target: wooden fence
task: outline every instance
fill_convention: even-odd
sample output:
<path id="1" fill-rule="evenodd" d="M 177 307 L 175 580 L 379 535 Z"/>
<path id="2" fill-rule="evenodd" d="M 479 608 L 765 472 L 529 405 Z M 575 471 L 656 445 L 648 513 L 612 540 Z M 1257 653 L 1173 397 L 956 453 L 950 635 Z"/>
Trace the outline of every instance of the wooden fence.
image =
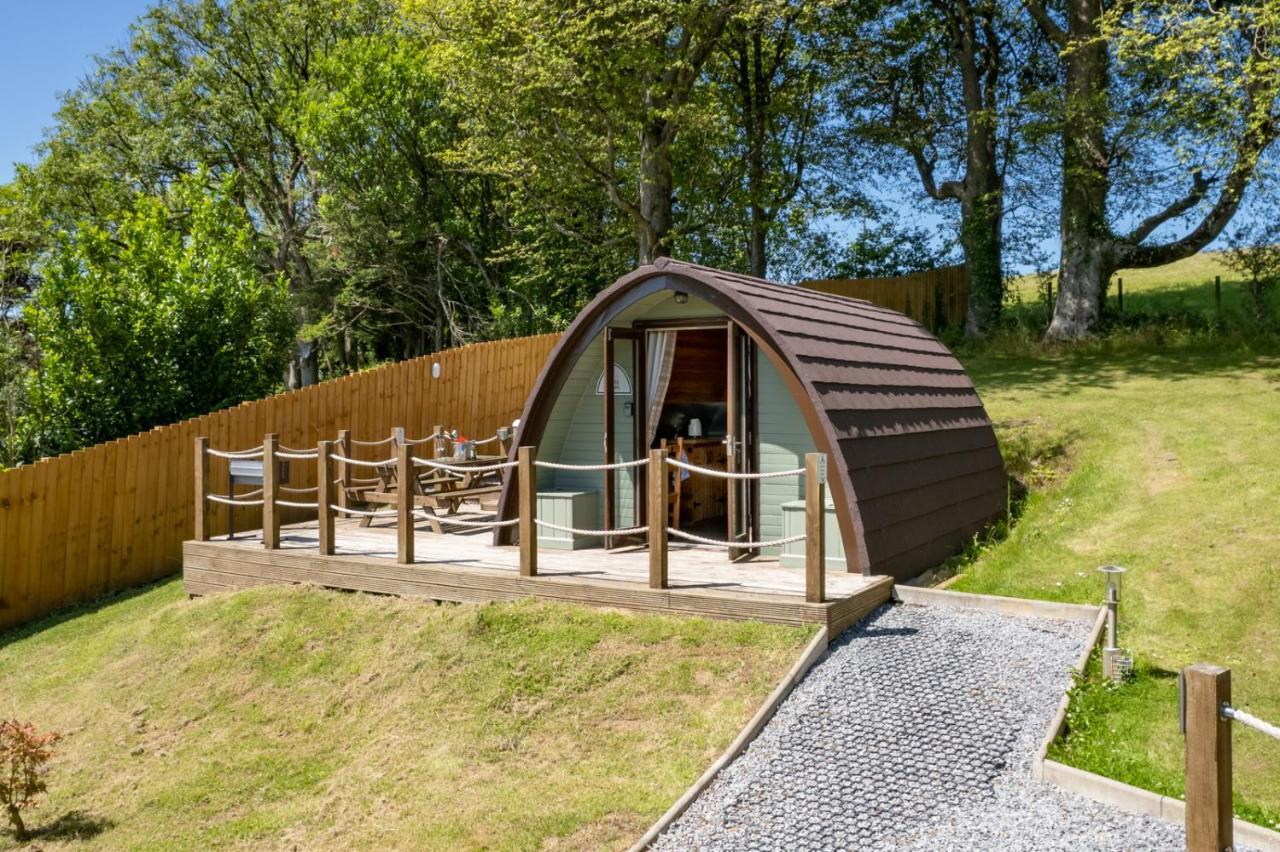
<path id="1" fill-rule="evenodd" d="M 487 436 L 519 416 L 529 391 L 558 336 L 554 334 L 466 346 L 371 370 L 217 412 L 0 473 L 0 629 L 27 622 L 60 608 L 175 573 L 180 567 L 181 543 L 193 534 L 194 438 L 204 436 L 219 450 L 260 446 L 264 433 L 275 432 L 284 447 L 310 447 L 346 428 L 357 439 L 385 438 L 398 425 L 416 438 L 440 423 L 474 437 Z M 293 465 L 289 485 L 305 488 L 315 484 L 314 465 Z M 236 520 L 239 528 L 260 527 L 260 513 L 238 510 Z M 215 530 L 226 527 L 226 509 L 218 505 L 209 516 Z M 225 461 L 210 469 L 212 482 L 226 482 Z"/>
<path id="2" fill-rule="evenodd" d="M 802 282 L 801 286 L 818 291 L 867 300 L 873 303 L 908 315 L 926 327 L 936 331 L 943 327 L 962 327 L 965 320 L 967 309 L 967 288 L 963 265 L 956 265 L 898 277 L 867 279 L 825 279 Z"/>

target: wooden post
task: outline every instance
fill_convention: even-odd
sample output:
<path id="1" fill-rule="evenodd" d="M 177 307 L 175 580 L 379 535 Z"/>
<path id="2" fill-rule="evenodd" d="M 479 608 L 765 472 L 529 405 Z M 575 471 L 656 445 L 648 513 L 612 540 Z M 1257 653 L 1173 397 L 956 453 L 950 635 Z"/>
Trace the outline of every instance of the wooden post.
<path id="1" fill-rule="evenodd" d="M 208 491 L 207 483 L 209 471 L 208 438 L 204 436 L 195 438 L 195 452 L 194 495 L 195 499 L 194 514 L 194 529 L 193 536 L 195 540 L 206 541 L 210 539 L 207 495 Z"/>
<path id="2" fill-rule="evenodd" d="M 414 546 L 413 489 L 411 485 L 413 480 L 414 472 L 410 446 L 401 443 L 397 448 L 397 488 L 396 492 L 397 520 L 397 561 L 402 564 L 411 564 L 414 560 Z"/>
<path id="3" fill-rule="evenodd" d="M 808 453 L 805 457 L 805 594 L 807 602 L 820 603 L 825 600 L 825 490 L 826 459 L 823 453 Z"/>
<path id="4" fill-rule="evenodd" d="M 1183 669 L 1184 708 L 1185 718 L 1186 840 L 1188 852 L 1220 852 L 1233 846 L 1231 723 L 1221 712 L 1223 705 L 1230 703 L 1230 670 L 1219 666 L 1199 664 Z"/>
<path id="5" fill-rule="evenodd" d="M 347 489 L 351 484 L 348 478 L 348 465 L 344 462 L 337 462 L 335 478 L 342 481 L 343 486 L 337 489 L 337 504 L 344 509 L 348 507 L 348 500 Z M 343 429 L 338 431 L 337 444 L 337 453 L 344 458 L 350 458 L 350 430 Z"/>
<path id="6" fill-rule="evenodd" d="M 405 428 L 402 426 L 397 426 L 392 428 L 391 437 L 393 446 L 398 446 L 405 443 L 406 435 Z"/>
<path id="7" fill-rule="evenodd" d="M 668 504 L 668 481 L 665 449 L 651 449 L 649 454 L 648 475 L 648 518 L 649 588 L 660 589 L 668 588 L 668 535 L 667 530 Z"/>
<path id="8" fill-rule="evenodd" d="M 438 451 L 441 433 L 443 433 L 443 425 L 435 425 L 432 429 L 433 440 L 431 442 L 432 459 L 437 459 L 440 455 Z"/>
<path id="9" fill-rule="evenodd" d="M 334 534 L 333 485 L 332 442 L 322 439 L 318 444 L 317 465 L 317 489 L 319 554 L 324 555 L 334 555 Z"/>
<path id="10" fill-rule="evenodd" d="M 278 549 L 280 533 L 280 517 L 275 504 L 279 494 L 279 473 L 276 454 L 279 444 L 277 433 L 270 433 L 265 437 L 263 445 L 263 491 L 262 536 L 264 547 L 268 549 Z"/>
<path id="11" fill-rule="evenodd" d="M 1124 311 L 1124 302 L 1123 279 L 1121 276 L 1117 281 L 1118 309 L 1122 315 Z"/>
<path id="12" fill-rule="evenodd" d="M 1221 282 L 1221 276 L 1216 274 L 1214 279 L 1215 301 L 1215 306 L 1217 315 L 1220 320 L 1222 317 L 1222 305 Z"/>
<path id="13" fill-rule="evenodd" d="M 520 575 L 525 576 L 537 576 L 537 547 L 536 498 L 537 486 L 535 465 L 536 455 L 536 446 L 520 446 L 517 452 L 517 482 L 520 547 Z"/>

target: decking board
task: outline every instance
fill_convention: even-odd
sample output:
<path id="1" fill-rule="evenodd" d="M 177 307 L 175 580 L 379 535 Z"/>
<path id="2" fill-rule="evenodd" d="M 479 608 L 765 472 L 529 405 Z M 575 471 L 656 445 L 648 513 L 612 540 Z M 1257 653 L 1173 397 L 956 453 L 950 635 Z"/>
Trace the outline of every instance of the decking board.
<path id="1" fill-rule="evenodd" d="M 523 577 L 518 573 L 519 548 L 491 546 L 488 534 L 438 535 L 423 529 L 415 532 L 416 563 L 406 566 L 395 562 L 395 527 L 361 527 L 347 519 L 335 526 L 336 555 L 320 556 L 315 522 L 291 525 L 282 529 L 280 549 L 264 550 L 258 533 L 245 534 L 235 540 L 187 541 L 183 547 L 184 582 L 188 594 L 203 595 L 273 583 L 307 583 L 332 588 L 467 603 L 535 597 L 566 602 L 652 612 L 799 625 L 825 624 L 833 636 L 889 598 L 892 579 L 831 572 L 827 575 L 828 600 L 822 604 L 805 602 L 803 570 L 780 568 L 775 560 L 730 564 L 721 551 L 672 545 L 670 560 L 670 589 L 650 589 L 647 584 L 647 552 L 642 548 L 619 551 L 539 551 L 539 576 Z"/>

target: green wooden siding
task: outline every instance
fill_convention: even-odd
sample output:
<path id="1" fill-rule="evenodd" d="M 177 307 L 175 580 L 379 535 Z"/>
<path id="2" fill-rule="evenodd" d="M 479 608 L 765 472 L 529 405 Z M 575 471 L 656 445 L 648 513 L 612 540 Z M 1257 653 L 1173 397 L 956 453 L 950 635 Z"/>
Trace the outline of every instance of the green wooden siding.
<path id="1" fill-rule="evenodd" d="M 804 418 L 772 362 L 764 353 L 757 353 L 759 472 L 766 473 L 804 467 L 804 454 L 814 451 L 815 445 Z M 804 498 L 803 477 L 787 477 L 761 480 L 759 489 L 760 499 L 760 533 L 762 541 L 783 538 L 782 504 Z M 764 553 L 777 554 L 781 548 L 767 548 Z"/>

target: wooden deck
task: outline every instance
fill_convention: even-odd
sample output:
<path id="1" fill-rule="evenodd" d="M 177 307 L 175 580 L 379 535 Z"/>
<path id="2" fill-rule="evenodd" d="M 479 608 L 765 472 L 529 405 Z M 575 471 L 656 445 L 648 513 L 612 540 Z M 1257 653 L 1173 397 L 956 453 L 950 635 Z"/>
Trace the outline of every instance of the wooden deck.
<path id="1" fill-rule="evenodd" d="M 647 550 L 539 550 L 539 576 L 520 577 L 518 547 L 492 547 L 489 531 L 439 533 L 415 529 L 416 561 L 411 566 L 396 563 L 396 526 L 384 522 L 362 529 L 354 519 L 336 522 L 335 555 L 324 557 L 317 553 L 318 531 L 314 521 L 282 528 L 280 550 L 265 550 L 259 532 L 241 534 L 234 540 L 188 541 L 183 544 L 183 573 L 186 590 L 194 596 L 277 582 L 310 583 L 331 588 L 412 596 L 459 602 L 506 600 L 529 596 L 635 610 L 735 619 L 753 619 L 786 624 L 827 626 L 832 638 L 890 597 L 892 579 L 831 572 L 826 576 L 827 602 L 810 604 L 804 601 L 804 570 L 781 568 L 775 558 L 730 564 L 721 550 L 670 543 L 669 589 L 649 589 Z"/>

